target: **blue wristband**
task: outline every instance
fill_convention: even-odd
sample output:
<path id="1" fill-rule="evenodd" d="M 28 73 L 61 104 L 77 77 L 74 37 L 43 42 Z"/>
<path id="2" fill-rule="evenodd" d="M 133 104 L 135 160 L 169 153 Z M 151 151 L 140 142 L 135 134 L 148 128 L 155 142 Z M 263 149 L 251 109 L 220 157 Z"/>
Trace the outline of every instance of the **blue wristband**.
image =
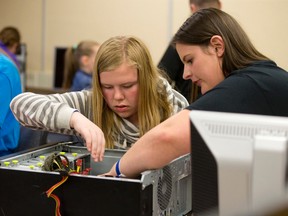
<path id="1" fill-rule="evenodd" d="M 120 177 L 121 176 L 120 167 L 119 169 L 120 160 L 121 159 L 119 159 L 116 164 L 115 170 L 116 168 L 116 173 L 117 177 Z"/>

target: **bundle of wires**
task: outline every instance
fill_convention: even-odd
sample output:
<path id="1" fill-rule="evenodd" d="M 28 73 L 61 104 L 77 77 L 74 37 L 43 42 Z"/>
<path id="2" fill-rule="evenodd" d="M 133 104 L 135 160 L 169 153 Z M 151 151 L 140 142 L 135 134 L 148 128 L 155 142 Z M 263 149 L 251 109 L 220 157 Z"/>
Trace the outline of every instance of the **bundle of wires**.
<path id="1" fill-rule="evenodd" d="M 56 184 L 51 187 L 51 188 L 46 191 L 46 194 L 48 198 L 53 198 L 56 204 L 55 211 L 55 216 L 61 216 L 60 207 L 60 200 L 58 196 L 54 194 L 53 195 L 53 191 L 61 185 L 68 179 L 68 175 L 66 176 L 62 176 L 62 180 Z"/>
<path id="2" fill-rule="evenodd" d="M 60 200 L 58 196 L 54 194 L 53 195 L 53 191 L 61 185 L 68 179 L 69 173 L 69 172 L 73 171 L 69 166 L 69 162 L 68 158 L 64 155 L 59 153 L 53 153 L 45 159 L 45 161 L 42 167 L 42 170 L 47 171 L 58 171 L 62 177 L 62 180 L 54 185 L 49 189 L 46 192 L 47 197 L 50 198 L 50 197 L 53 198 L 56 204 L 55 211 L 55 216 L 61 216 L 60 207 Z"/>
<path id="3" fill-rule="evenodd" d="M 45 192 L 48 198 L 53 198 L 56 204 L 55 211 L 55 216 L 61 216 L 60 207 L 60 200 L 58 196 L 54 194 L 53 193 L 54 190 L 64 183 L 68 179 L 69 175 L 73 173 L 86 175 L 90 172 L 91 168 L 87 168 L 81 172 L 82 163 L 82 159 L 78 159 L 76 160 L 76 164 L 77 168 L 76 171 L 72 169 L 69 165 L 69 161 L 67 157 L 63 154 L 59 153 L 53 153 L 45 159 L 44 163 L 42 167 L 42 170 L 47 171 L 55 171 L 59 172 L 62 177 L 62 180 L 54 185 L 49 189 Z"/>

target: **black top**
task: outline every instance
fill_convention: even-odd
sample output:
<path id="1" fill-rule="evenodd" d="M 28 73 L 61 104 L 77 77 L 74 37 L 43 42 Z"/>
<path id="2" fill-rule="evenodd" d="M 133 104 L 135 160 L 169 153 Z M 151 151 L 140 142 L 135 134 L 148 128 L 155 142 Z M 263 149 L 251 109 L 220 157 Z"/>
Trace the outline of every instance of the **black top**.
<path id="1" fill-rule="evenodd" d="M 279 116 L 288 116 L 288 73 L 284 70 L 280 68 L 272 61 L 258 61 L 245 68 L 234 71 L 223 81 L 196 101 L 190 105 L 187 109 L 192 110 L 198 110 L 217 111 L 238 113 L 257 114 Z"/>
<path id="2" fill-rule="evenodd" d="M 269 115 L 276 116 L 288 116 L 288 73 L 280 68 L 272 61 L 258 61 L 245 68 L 234 71 L 223 81 L 196 101 L 186 108 L 192 110 L 201 110 L 240 113 Z M 218 166 L 214 156 L 202 137 L 195 128 L 193 123 L 191 123 L 191 150 L 192 189 L 192 199 L 193 215 L 198 216 L 215 215 L 219 215 L 218 173 Z"/>

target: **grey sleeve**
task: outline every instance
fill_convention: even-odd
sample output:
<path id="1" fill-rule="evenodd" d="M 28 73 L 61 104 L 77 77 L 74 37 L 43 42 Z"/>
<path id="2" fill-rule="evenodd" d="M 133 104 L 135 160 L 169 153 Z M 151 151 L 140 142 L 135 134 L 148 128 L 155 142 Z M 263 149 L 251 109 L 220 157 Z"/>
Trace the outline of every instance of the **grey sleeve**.
<path id="1" fill-rule="evenodd" d="M 91 101 L 91 91 L 82 91 L 80 92 L 70 92 L 61 94 L 41 95 L 28 92 L 23 93 L 15 97 L 10 103 L 10 107 L 15 117 L 22 125 L 35 129 L 40 129 L 49 131 L 53 132 L 69 134 L 74 134 L 74 131 L 70 129 L 70 125 L 69 124 L 72 113 L 77 110 L 91 120 L 91 116 L 89 116 L 90 110 L 92 109 L 90 99 Z"/>
<path id="2" fill-rule="evenodd" d="M 174 114 L 182 110 L 188 106 L 189 104 L 187 100 L 182 94 L 177 91 L 173 89 L 172 88 L 173 96 L 173 114 Z"/>

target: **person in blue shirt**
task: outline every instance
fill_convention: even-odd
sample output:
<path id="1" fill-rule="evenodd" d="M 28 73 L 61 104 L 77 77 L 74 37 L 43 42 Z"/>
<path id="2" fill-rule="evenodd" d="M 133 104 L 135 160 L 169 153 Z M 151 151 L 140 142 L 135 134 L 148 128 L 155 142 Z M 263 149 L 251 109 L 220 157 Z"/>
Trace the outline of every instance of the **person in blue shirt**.
<path id="1" fill-rule="evenodd" d="M 20 131 L 20 125 L 12 113 L 9 106 L 11 101 L 14 97 L 22 92 L 21 82 L 19 70 L 18 68 L 19 64 L 15 54 L 20 44 L 20 33 L 16 28 L 12 27 L 5 27 L 0 33 L 0 87 L 1 85 L 0 97 L 0 157 L 12 153 L 17 148 L 19 139 Z"/>
<path id="2" fill-rule="evenodd" d="M 78 91 L 91 88 L 92 80 L 92 74 L 95 58 L 100 45 L 99 42 L 86 40 L 87 41 L 82 41 L 75 47 L 71 47 L 67 49 L 65 55 L 64 74 L 64 78 L 62 87 L 71 91 Z"/>

